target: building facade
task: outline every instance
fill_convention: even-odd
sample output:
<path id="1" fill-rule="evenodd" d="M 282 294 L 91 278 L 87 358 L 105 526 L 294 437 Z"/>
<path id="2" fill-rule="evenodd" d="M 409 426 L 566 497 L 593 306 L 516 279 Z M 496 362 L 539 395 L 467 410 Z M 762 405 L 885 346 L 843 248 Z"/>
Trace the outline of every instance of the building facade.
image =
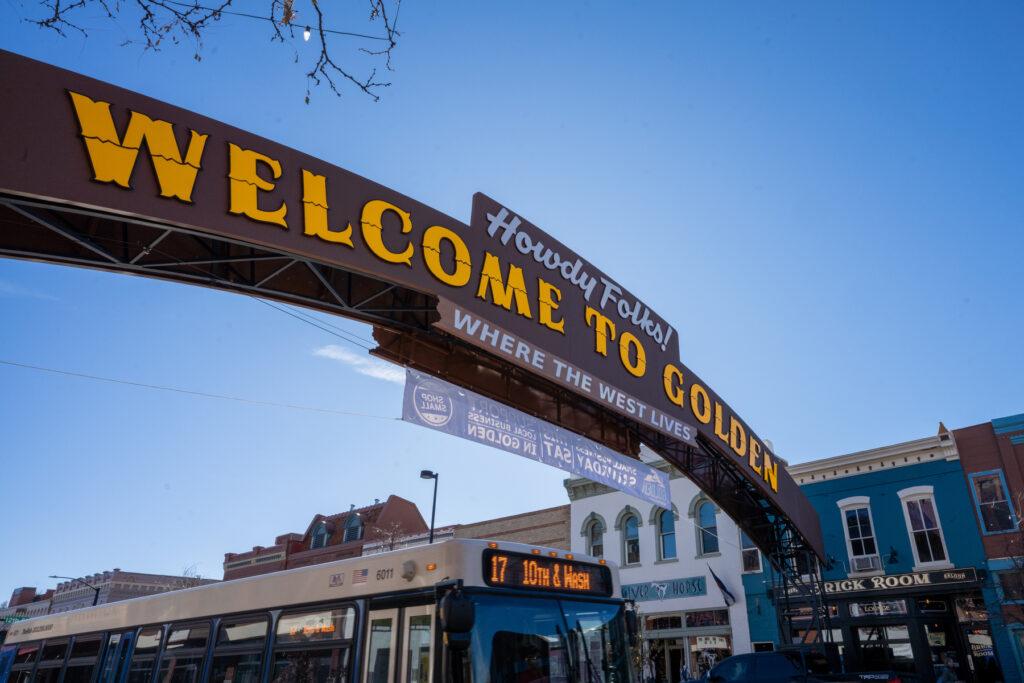
<path id="1" fill-rule="evenodd" d="M 119 568 L 59 583 L 52 592 L 49 609 L 50 615 L 91 606 L 95 604 L 103 604 L 216 582 L 215 580 L 186 576 L 164 575 L 125 571 Z"/>
<path id="2" fill-rule="evenodd" d="M 4 642 L 10 625 L 19 621 L 49 613 L 51 599 L 54 591 L 51 589 L 39 594 L 35 587 L 22 587 L 14 589 L 6 607 L 0 607 L 0 643 Z"/>
<path id="3" fill-rule="evenodd" d="M 347 512 L 331 515 L 316 514 L 303 533 L 289 533 L 277 537 L 270 547 L 257 546 L 242 553 L 226 552 L 224 563 L 224 580 L 228 580 L 360 556 L 367 542 L 388 541 L 412 534 L 427 532 L 428 528 L 415 503 L 392 494 L 383 503 L 378 499 L 374 504 L 360 508 L 353 507 Z"/>
<path id="4" fill-rule="evenodd" d="M 619 565 L 624 597 L 635 600 L 642 616 L 645 664 L 658 683 L 679 683 L 683 668 L 694 679 L 724 657 L 752 651 L 742 579 L 743 572 L 760 575 L 763 565 L 761 554 L 741 533 L 736 524 L 703 495 L 698 487 L 644 448 L 640 457 L 651 465 L 670 473 L 671 511 L 644 503 L 633 497 L 585 479 L 567 479 L 565 485 L 571 501 L 571 552 L 605 558 Z"/>
<path id="5" fill-rule="evenodd" d="M 964 480 L 973 504 L 974 518 L 984 549 L 993 601 L 998 605 L 989 614 L 996 637 L 996 647 L 1007 683 L 1021 683 L 1024 679 L 1024 556 L 1024 532 L 1021 525 L 1024 490 L 1024 414 L 1018 414 L 953 431 L 964 475 Z"/>
<path id="6" fill-rule="evenodd" d="M 819 514 L 827 558 L 822 574 L 831 624 L 830 638 L 839 645 L 845 667 L 856 671 L 889 670 L 917 675 L 924 682 L 934 681 L 947 668 L 958 681 L 1003 681 L 994 649 L 994 636 L 988 615 L 999 606 L 987 580 L 985 555 L 975 522 L 974 505 L 966 488 L 953 435 L 942 426 L 937 436 L 792 466 L 788 469 Z M 745 577 L 748 610 L 760 604 L 760 613 L 750 615 L 752 640 L 780 641 L 768 577 Z M 806 636 L 798 621 L 789 637 L 795 642 Z M 797 620 L 802 615 L 799 603 L 791 608 Z"/>
<path id="7" fill-rule="evenodd" d="M 571 515 L 569 504 L 455 526 L 455 538 L 502 540 L 566 550 L 570 550 L 570 533 Z"/>
<path id="8" fill-rule="evenodd" d="M 570 505 L 555 507 L 466 524 L 458 524 L 434 529 L 434 543 L 454 538 L 484 539 L 522 543 L 569 550 Z M 417 533 L 368 541 L 362 549 L 365 556 L 393 550 L 398 550 L 429 543 L 429 530 Z"/>

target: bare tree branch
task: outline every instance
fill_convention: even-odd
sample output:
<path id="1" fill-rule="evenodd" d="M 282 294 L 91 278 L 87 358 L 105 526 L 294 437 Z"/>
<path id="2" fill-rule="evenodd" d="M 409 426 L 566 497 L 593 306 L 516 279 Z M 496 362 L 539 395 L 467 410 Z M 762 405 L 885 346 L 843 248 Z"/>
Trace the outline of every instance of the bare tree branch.
<path id="1" fill-rule="evenodd" d="M 125 0 L 126 4 L 138 12 L 139 40 L 125 40 L 122 45 L 141 44 L 145 50 L 160 50 L 168 41 L 176 46 L 186 41 L 195 45 L 194 59 L 201 62 L 204 33 L 211 25 L 229 15 L 269 21 L 271 29 L 270 40 L 283 43 L 296 40 L 295 27 L 302 27 L 293 0 L 268 0 L 267 15 L 255 15 L 235 10 L 234 0 L 209 0 L 210 5 L 202 5 L 199 0 Z M 369 0 L 369 21 L 383 28 L 383 35 L 379 37 L 350 31 L 341 31 L 329 26 L 319 0 L 308 0 L 314 13 L 313 22 L 303 28 L 304 41 L 316 36 L 319 49 L 318 57 L 306 73 L 307 83 L 305 102 L 309 102 L 313 88 L 325 84 L 338 96 L 342 95 L 341 86 L 347 83 L 377 101 L 381 99 L 378 90 L 391 86 L 389 82 L 376 80 L 377 69 L 371 68 L 367 76 L 361 77 L 335 57 L 331 40 L 332 35 L 380 42 L 384 47 L 377 49 L 358 48 L 360 53 L 383 59 L 386 70 L 393 71 L 392 54 L 398 43 L 397 19 L 401 0 Z M 47 11 L 44 17 L 27 20 L 41 28 L 52 30 L 64 38 L 72 30 L 88 36 L 87 30 L 75 21 L 84 9 L 99 7 L 108 19 L 117 19 L 125 8 L 120 0 L 39 0 L 39 5 Z M 294 50 L 294 62 L 300 61 L 299 52 Z M 389 11 L 389 1 L 394 10 L 392 15 Z"/>

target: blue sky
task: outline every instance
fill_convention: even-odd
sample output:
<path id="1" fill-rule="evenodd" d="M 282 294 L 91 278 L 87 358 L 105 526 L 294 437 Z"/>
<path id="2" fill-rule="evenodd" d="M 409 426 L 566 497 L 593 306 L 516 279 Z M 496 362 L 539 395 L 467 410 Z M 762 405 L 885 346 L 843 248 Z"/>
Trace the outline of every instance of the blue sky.
<path id="1" fill-rule="evenodd" d="M 304 105 L 303 63 L 313 57 L 310 47 L 271 44 L 264 24 L 228 16 L 208 34 L 200 63 L 188 46 L 151 53 L 119 45 L 132 27 L 90 19 L 91 36 L 62 38 L 15 20 L 0 25 L 0 46 L 163 99 L 316 155 L 468 221 L 472 192 L 485 191 L 579 251 L 657 309 L 679 332 L 682 357 L 791 462 L 829 456 L 934 434 L 939 421 L 960 427 L 1023 411 L 1024 253 L 1024 127 L 1024 8 L 1018 4 L 860 5 L 793 3 L 782 8 L 704 3 L 440 3 L 405 0 L 392 84 L 378 103 L 348 89 L 340 100 L 322 88 Z M 429 515 L 430 484 L 417 478 L 421 467 L 441 471 L 438 524 L 473 521 L 567 502 L 559 471 L 391 420 L 321 414 L 164 393 L 0 366 L 4 512 L 0 592 L 21 585 L 53 585 L 47 574 L 81 574 L 114 567 L 172 573 L 194 563 L 207 576 L 220 577 L 222 554 L 272 542 L 275 534 L 303 530 L 311 517 L 395 493 L 415 501 Z M 245 296 L 90 271 L 0 259 L 0 359 L 248 398 L 397 417 L 402 389 L 366 363 L 364 352 Z M 8 0 L 8 16 L 29 17 L 35 2 Z M 341 16 L 334 28 L 366 30 L 365 23 Z M 368 339 L 368 328 L 335 319 L 334 323 Z M 360 69 L 364 58 L 343 52 Z"/>

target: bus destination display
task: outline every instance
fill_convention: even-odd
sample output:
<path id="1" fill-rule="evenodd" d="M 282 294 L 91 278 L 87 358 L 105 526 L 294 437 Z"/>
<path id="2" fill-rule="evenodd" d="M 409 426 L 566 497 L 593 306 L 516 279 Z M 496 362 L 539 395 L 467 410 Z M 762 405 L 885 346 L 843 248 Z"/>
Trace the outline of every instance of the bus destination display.
<path id="1" fill-rule="evenodd" d="M 486 550 L 483 556 L 483 571 L 485 583 L 490 586 L 559 592 L 578 593 L 608 596 L 612 594 L 611 571 L 605 566 L 583 563 L 560 558 L 504 552 L 499 550 Z"/>

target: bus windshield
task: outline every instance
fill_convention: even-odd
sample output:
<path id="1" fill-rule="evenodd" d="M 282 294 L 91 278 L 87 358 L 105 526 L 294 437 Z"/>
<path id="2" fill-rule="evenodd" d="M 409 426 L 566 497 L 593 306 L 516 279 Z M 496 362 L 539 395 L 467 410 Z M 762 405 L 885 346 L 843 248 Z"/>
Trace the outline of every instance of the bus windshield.
<path id="1" fill-rule="evenodd" d="M 497 683 L 624 683 L 630 679 L 628 642 L 622 605 L 551 598 L 527 598 L 475 593 L 475 624 L 470 645 L 469 662 L 474 681 Z"/>

